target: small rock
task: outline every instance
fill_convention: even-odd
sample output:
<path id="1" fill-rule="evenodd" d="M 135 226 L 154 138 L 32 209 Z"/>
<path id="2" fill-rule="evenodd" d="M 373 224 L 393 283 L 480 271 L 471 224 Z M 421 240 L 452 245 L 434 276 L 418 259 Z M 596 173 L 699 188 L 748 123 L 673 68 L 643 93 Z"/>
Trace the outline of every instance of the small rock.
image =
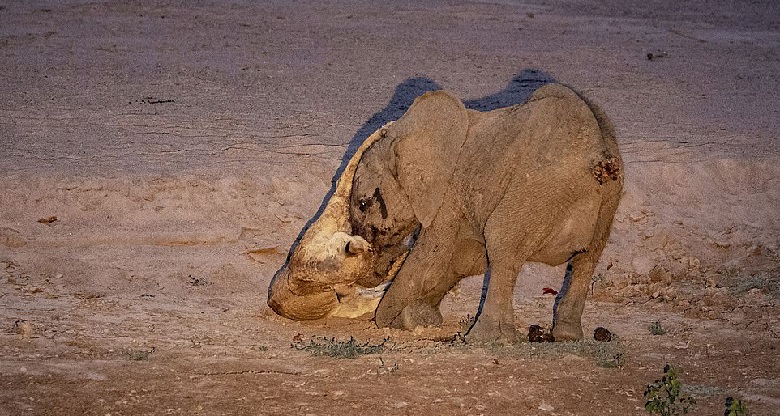
<path id="1" fill-rule="evenodd" d="M 646 212 L 638 211 L 632 212 L 634 213 L 629 214 L 628 219 L 632 222 L 638 222 L 646 218 L 648 216 L 644 213 Z"/>
<path id="2" fill-rule="evenodd" d="M 544 403 L 543 403 L 538 406 L 539 411 L 540 410 L 550 412 L 555 410 L 554 407 L 548 404 Z"/>
<path id="3" fill-rule="evenodd" d="M 18 320 L 15 324 L 16 333 L 20 335 L 25 338 L 31 337 L 34 331 L 32 325 L 28 322 L 22 320 Z"/>
<path id="4" fill-rule="evenodd" d="M 58 221 L 58 220 L 57 216 L 49 216 L 51 217 L 42 218 L 37 221 L 38 223 L 45 224 L 52 224 Z"/>
<path id="5" fill-rule="evenodd" d="M 651 52 L 647 53 L 647 59 L 651 61 L 663 58 L 666 58 L 668 55 L 668 53 L 664 51 L 654 51 L 656 52 Z"/>
<path id="6" fill-rule="evenodd" d="M 565 363 L 581 363 L 586 361 L 586 359 L 582 357 L 575 354 L 566 354 L 560 359 Z"/>
<path id="7" fill-rule="evenodd" d="M 651 283 L 658 283 L 662 282 L 666 284 L 666 285 L 670 285 L 672 281 L 672 277 L 671 273 L 662 267 L 656 265 L 648 274 Z"/>
<path id="8" fill-rule="evenodd" d="M 713 240 L 712 243 L 715 247 L 725 249 L 730 247 L 731 245 L 731 243 L 727 241 L 715 240 Z"/>
<path id="9" fill-rule="evenodd" d="M 404 401 L 400 401 L 393 403 L 391 406 L 397 409 L 403 408 L 408 406 L 409 404 L 408 402 Z"/>
<path id="10" fill-rule="evenodd" d="M 652 258 L 648 257 L 639 256 L 635 256 L 631 262 L 631 267 L 637 274 L 642 275 L 646 275 L 656 266 L 656 262 Z"/>

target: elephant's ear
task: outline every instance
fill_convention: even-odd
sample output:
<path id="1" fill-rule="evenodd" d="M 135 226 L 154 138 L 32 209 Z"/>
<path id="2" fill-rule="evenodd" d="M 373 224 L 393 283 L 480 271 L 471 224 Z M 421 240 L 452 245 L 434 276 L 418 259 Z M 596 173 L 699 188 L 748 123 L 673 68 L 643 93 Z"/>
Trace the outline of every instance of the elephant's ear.
<path id="1" fill-rule="evenodd" d="M 425 228 L 429 225 L 441 207 L 468 131 L 469 119 L 467 111 L 460 100 L 443 91 L 433 91 L 418 97 L 403 117 L 393 124 L 390 133 L 394 136 L 393 145 L 395 155 L 394 172 L 401 186 L 405 190 L 417 218 Z"/>

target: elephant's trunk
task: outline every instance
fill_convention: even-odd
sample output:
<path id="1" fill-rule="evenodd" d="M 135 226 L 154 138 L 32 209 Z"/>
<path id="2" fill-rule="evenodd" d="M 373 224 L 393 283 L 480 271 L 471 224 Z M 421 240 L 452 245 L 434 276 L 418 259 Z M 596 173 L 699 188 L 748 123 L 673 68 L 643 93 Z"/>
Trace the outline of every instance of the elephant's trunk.
<path id="1" fill-rule="evenodd" d="M 286 264 L 273 278 L 269 291 L 268 304 L 278 315 L 294 320 L 312 320 L 326 318 L 339 304 L 338 298 L 334 290 L 307 290 L 299 286 L 295 279 L 290 279 L 290 272 Z"/>

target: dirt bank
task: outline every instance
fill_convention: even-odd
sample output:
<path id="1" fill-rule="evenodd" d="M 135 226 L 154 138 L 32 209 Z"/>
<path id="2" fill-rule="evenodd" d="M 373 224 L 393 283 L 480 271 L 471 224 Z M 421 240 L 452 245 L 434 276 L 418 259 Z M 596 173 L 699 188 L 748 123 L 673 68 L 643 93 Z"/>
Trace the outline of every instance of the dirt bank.
<path id="1" fill-rule="evenodd" d="M 772 1 L 725 5 L 720 2 L 515 2 L 397 3 L 334 2 L 104 3 L 71 2 L 0 3 L 0 253 L 0 414 L 359 414 L 379 410 L 387 414 L 644 414 L 644 387 L 660 377 L 665 363 L 677 365 L 686 391 L 697 399 L 696 414 L 722 414 L 726 396 L 743 398 L 754 414 L 779 414 L 780 280 L 780 147 L 780 12 Z M 615 121 L 626 166 L 626 192 L 585 313 L 586 333 L 602 325 L 618 335 L 618 342 L 483 349 L 449 342 L 479 302 L 480 278 L 467 279 L 445 302 L 445 326 L 413 333 L 378 330 L 367 321 L 290 322 L 276 316 L 265 306 L 266 287 L 304 223 L 317 211 L 343 158 L 378 126 L 401 115 L 417 94 L 443 87 L 462 97 L 471 108 L 486 109 L 522 102 L 535 87 L 554 80 L 571 85 L 598 101 Z M 518 323 L 549 324 L 552 300 L 541 288 L 559 286 L 563 271 L 529 264 L 515 293 Z M 358 344 L 385 348 L 350 360 L 314 355 L 304 346 L 342 345 L 353 336 Z M 666 333 L 654 336 L 648 328 L 657 320 Z"/>

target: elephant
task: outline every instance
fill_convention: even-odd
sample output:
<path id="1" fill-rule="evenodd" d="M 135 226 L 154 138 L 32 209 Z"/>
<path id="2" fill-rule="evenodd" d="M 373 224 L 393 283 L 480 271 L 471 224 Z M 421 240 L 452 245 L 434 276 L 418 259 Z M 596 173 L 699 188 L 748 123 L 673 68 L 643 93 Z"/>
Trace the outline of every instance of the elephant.
<path id="1" fill-rule="evenodd" d="M 322 216 L 314 222 L 271 285 L 305 285 L 314 289 L 295 292 L 298 301 L 307 296 L 328 297 L 328 302 L 301 301 L 297 309 L 318 309 L 317 318 L 339 311 L 342 300 L 361 299 L 362 287 L 388 287 L 375 306 L 374 320 L 378 326 L 408 329 L 442 323 L 439 305 L 447 293 L 464 277 L 486 273 L 487 287 L 478 316 L 466 335 L 467 342 L 512 342 L 516 340 L 512 299 L 515 283 L 523 263 L 531 261 L 555 265 L 568 263 L 570 269 L 554 310 L 552 336 L 558 341 L 582 339 L 581 319 L 590 280 L 608 238 L 623 186 L 623 166 L 611 121 L 598 106 L 562 84 L 548 84 L 536 90 L 525 103 L 485 112 L 467 109 L 459 99 L 446 91 L 427 92 L 416 99 L 405 115 L 371 135 L 350 162 Z M 284 316 L 307 318 L 286 314 L 278 294 L 271 290 L 268 304 Z M 338 226 L 321 227 L 322 218 L 339 218 Z M 308 256 L 305 262 L 298 253 L 307 250 L 334 255 Z M 315 236 L 331 245 L 312 246 Z M 327 211 L 332 201 L 340 210 Z"/>

